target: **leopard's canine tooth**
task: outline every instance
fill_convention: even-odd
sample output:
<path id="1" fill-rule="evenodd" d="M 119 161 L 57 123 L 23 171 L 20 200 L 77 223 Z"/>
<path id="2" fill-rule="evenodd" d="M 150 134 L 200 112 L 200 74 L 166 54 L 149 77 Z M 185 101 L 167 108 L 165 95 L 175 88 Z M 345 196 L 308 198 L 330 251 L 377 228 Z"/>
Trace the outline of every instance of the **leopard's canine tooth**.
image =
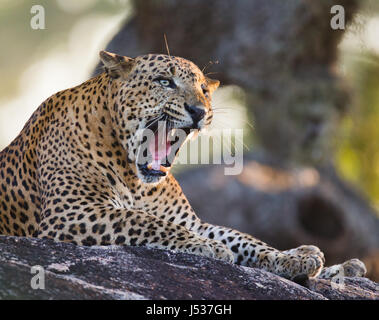
<path id="1" fill-rule="evenodd" d="M 168 172 L 169 168 L 164 167 L 166 166 L 160 165 L 160 167 L 159 171 L 166 172 Z M 151 163 L 147 165 L 147 168 L 150 170 L 154 169 L 152 168 L 152 164 Z"/>

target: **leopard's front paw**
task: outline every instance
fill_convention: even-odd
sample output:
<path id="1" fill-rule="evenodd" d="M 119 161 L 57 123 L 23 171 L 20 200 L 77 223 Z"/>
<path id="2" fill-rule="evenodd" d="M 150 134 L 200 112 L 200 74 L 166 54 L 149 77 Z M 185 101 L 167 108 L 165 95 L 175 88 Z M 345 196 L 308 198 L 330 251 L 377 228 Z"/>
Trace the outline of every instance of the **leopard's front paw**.
<path id="1" fill-rule="evenodd" d="M 303 245 L 296 248 L 283 251 L 283 253 L 288 254 L 302 256 L 317 255 L 321 259 L 323 264 L 325 263 L 325 258 L 323 253 L 317 246 L 311 245 Z"/>
<path id="2" fill-rule="evenodd" d="M 278 256 L 275 266 L 275 273 L 292 280 L 298 277 L 304 276 L 309 277 L 316 277 L 321 271 L 325 261 L 323 253 L 315 246 L 302 246 L 297 248 L 281 252 Z"/>
<path id="3" fill-rule="evenodd" d="M 348 277 L 364 277 L 367 272 L 367 270 L 365 265 L 361 260 L 354 258 L 356 259 L 351 259 L 347 261 L 342 264 L 344 271 L 345 276 Z"/>
<path id="4" fill-rule="evenodd" d="M 328 267 L 326 267 L 323 269 L 318 277 L 321 279 L 331 279 L 337 276 L 350 277 L 364 277 L 367 271 L 367 270 L 364 263 L 358 259 L 351 259 L 341 264 L 335 265 Z"/>

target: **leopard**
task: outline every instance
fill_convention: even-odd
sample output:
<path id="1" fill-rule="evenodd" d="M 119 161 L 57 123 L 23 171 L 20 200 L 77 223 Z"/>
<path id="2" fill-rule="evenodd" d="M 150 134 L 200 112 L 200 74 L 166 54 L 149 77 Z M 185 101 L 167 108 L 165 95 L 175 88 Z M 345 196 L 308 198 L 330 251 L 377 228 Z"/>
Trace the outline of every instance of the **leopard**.
<path id="1" fill-rule="evenodd" d="M 317 246 L 305 245 L 289 250 L 278 250 L 248 234 L 230 228 L 207 223 L 197 216 L 172 173 L 171 169 L 179 150 L 191 136 L 208 129 L 213 119 L 212 96 L 220 82 L 207 76 L 191 61 L 167 54 L 146 54 L 132 58 L 102 50 L 99 55 L 103 66 L 102 72 L 79 85 L 56 93 L 48 98 L 36 109 L 19 134 L 0 154 L 0 235 L 41 238 L 83 246 L 142 246 L 203 256 L 247 267 L 259 268 L 291 280 L 319 277 L 327 279 L 335 275 L 337 270 L 347 270 L 350 276 L 364 276 L 366 270 L 363 262 L 357 259 L 350 260 L 341 265 L 326 267 L 324 255 Z"/>

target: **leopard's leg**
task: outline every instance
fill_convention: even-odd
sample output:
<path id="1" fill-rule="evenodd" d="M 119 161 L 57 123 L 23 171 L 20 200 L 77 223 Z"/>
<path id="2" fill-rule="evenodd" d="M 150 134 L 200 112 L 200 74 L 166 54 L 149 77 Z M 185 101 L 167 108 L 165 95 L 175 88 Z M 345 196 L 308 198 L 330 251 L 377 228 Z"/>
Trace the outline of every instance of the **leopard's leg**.
<path id="1" fill-rule="evenodd" d="M 241 265 L 260 268 L 284 277 L 290 279 L 294 279 L 301 276 L 315 277 L 319 274 L 323 266 L 324 258 L 320 250 L 316 246 L 311 246 L 313 250 L 304 250 L 305 245 L 301 250 L 294 249 L 286 251 L 281 251 L 273 248 L 261 241 L 251 236 L 229 228 L 211 225 L 203 222 L 199 227 L 193 230 L 203 236 L 220 241 L 230 248 L 234 255 L 234 262 Z"/>
<path id="2" fill-rule="evenodd" d="M 323 267 L 324 259 L 323 255 L 320 250 L 313 252 L 282 252 L 251 236 L 235 230 L 202 222 L 195 214 L 191 208 L 188 211 L 174 214 L 175 210 L 172 210 L 173 214 L 161 214 L 162 219 L 172 221 L 177 224 L 181 225 L 203 237 L 219 241 L 228 247 L 233 253 L 233 262 L 244 266 L 257 267 L 284 277 L 290 279 L 295 279 L 304 276 L 313 277 L 317 276 Z"/>
<path id="3" fill-rule="evenodd" d="M 52 238 L 59 241 L 69 242 L 82 245 L 122 245 L 145 246 L 162 249 L 166 249 L 211 257 L 233 263 L 233 255 L 229 249 L 222 243 L 211 239 L 204 238 L 182 226 L 161 219 L 157 217 L 141 211 L 122 209 L 115 208 L 111 206 L 96 206 L 96 204 L 90 204 L 91 212 L 84 214 L 79 212 L 65 215 L 54 213 L 49 209 L 45 210 L 40 226 L 38 237 L 43 238 Z M 69 221 L 62 223 L 61 217 Z M 82 208 L 85 213 L 87 208 Z"/>
<path id="4" fill-rule="evenodd" d="M 161 191 L 161 197 L 172 198 L 172 203 L 167 204 L 166 210 L 160 211 L 151 210 L 152 213 L 168 221 L 181 225 L 203 237 L 219 241 L 226 245 L 233 253 L 235 263 L 245 266 L 249 266 L 261 268 L 273 273 L 292 279 L 304 276 L 313 277 L 318 275 L 322 268 L 323 264 L 323 255 L 319 250 L 312 252 L 282 252 L 251 236 L 229 228 L 214 225 L 203 222 L 196 215 L 182 191 L 175 178 L 170 178 L 170 185 L 161 184 L 161 188 L 165 187 L 165 191 Z M 172 190 L 176 190 L 173 197 Z"/>
<path id="5" fill-rule="evenodd" d="M 350 259 L 341 264 L 339 264 L 328 267 L 323 268 L 321 272 L 317 278 L 324 279 L 332 279 L 335 277 L 364 277 L 367 272 L 367 270 L 364 263 L 358 259 Z"/>

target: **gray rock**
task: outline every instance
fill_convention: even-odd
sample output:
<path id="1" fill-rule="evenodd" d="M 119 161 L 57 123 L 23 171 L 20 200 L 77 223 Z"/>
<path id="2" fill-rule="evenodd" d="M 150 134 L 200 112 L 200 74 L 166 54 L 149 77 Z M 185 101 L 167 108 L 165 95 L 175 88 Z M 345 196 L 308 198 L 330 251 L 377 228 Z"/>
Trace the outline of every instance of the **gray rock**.
<path id="1" fill-rule="evenodd" d="M 308 284 L 311 290 L 295 283 L 259 269 L 242 267 L 195 255 L 174 253 L 170 251 L 151 249 L 139 247 L 85 247 L 39 239 L 0 236 L 0 299 L 239 299 L 327 299 L 379 299 L 378 285 L 367 279 L 346 279 L 346 289 L 333 289 L 328 281 L 310 280 Z M 37 275 L 31 273 L 31 266 L 41 265 L 45 271 L 45 289 L 32 289 L 30 280 Z"/>

